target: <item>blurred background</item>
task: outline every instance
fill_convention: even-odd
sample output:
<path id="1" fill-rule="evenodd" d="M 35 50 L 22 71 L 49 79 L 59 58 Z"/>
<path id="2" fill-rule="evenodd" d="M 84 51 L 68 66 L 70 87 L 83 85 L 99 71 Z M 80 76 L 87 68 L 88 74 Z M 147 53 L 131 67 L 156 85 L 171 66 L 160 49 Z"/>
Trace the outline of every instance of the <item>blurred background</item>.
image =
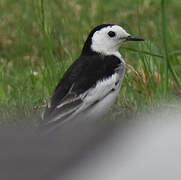
<path id="1" fill-rule="evenodd" d="M 62 129 L 53 133 L 47 134 L 41 134 L 34 128 L 0 128 L 0 145 L 1 149 L 0 158 L 0 179 L 5 180 L 81 180 L 118 180 L 122 179 L 127 180 L 158 180 L 162 179 L 167 180 L 181 180 L 181 165 L 180 167 L 181 158 L 180 154 L 181 148 L 181 121 L 181 113 L 180 109 L 164 109 L 151 113 L 146 113 L 135 120 L 129 119 L 122 121 L 103 123 L 80 123 Z"/>
<path id="2" fill-rule="evenodd" d="M 0 121 L 1 126 L 17 125 L 22 124 L 36 125 L 37 121 L 31 119 L 32 113 L 38 116 L 44 109 L 40 107 L 46 104 L 61 76 L 72 62 L 79 56 L 85 40 L 88 34 L 92 28 L 100 24 L 107 23 L 114 23 L 123 26 L 130 33 L 147 39 L 144 43 L 130 43 L 122 47 L 120 51 L 127 63 L 127 68 L 125 78 L 115 107 L 117 114 L 112 113 L 113 118 L 118 115 L 127 116 L 132 113 L 137 114 L 144 109 L 149 111 L 156 107 L 160 107 L 160 101 L 163 101 L 171 106 L 175 106 L 175 102 L 180 102 L 181 96 L 181 49 L 180 47 L 181 35 L 180 31 L 181 27 L 180 19 L 181 15 L 181 1 L 177 0 L 168 1 L 160 0 L 129 0 L 125 1 L 115 0 L 110 1 L 106 0 L 94 0 L 90 1 L 86 0 L 56 0 L 52 1 L 44 0 L 34 0 L 30 1 L 26 0 L 0 0 L 0 112 L 1 116 Z M 170 102 L 175 99 L 174 103 Z"/>

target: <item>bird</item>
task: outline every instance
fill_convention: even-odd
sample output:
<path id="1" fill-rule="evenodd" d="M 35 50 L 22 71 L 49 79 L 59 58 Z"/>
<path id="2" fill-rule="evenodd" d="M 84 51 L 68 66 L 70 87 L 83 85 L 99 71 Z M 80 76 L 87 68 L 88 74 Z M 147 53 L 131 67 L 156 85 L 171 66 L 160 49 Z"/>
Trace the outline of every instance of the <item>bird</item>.
<path id="1" fill-rule="evenodd" d="M 113 104 L 118 93 L 120 89 L 125 72 L 125 62 L 121 55 L 119 51 L 120 46 L 125 43 L 129 41 L 144 41 L 144 38 L 136 37 L 131 35 L 119 25 L 115 24 L 102 24 L 95 27 L 89 34 L 85 42 L 79 57 L 73 62 L 64 74 L 57 85 L 48 103 L 42 118 L 43 126 L 44 127 L 52 128 L 61 127 L 65 122 L 74 120 L 78 117 L 86 119 L 93 119 L 101 117 L 106 113 Z"/>

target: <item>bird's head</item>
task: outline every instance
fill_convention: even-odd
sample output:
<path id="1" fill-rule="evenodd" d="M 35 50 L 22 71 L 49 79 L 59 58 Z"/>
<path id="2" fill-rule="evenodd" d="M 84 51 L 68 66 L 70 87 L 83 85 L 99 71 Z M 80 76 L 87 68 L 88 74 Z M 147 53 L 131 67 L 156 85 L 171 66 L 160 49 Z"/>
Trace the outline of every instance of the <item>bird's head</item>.
<path id="1" fill-rule="evenodd" d="M 141 41 L 145 40 L 142 38 L 134 37 L 132 36 L 124 30 L 121 26 L 117 25 L 109 24 L 104 24 L 96 27 L 91 31 L 84 45 L 84 47 L 82 53 L 83 54 L 87 53 L 88 54 L 95 53 L 93 52 L 99 53 L 103 55 L 109 55 L 114 53 L 118 51 L 118 50 L 122 44 L 128 41 Z"/>

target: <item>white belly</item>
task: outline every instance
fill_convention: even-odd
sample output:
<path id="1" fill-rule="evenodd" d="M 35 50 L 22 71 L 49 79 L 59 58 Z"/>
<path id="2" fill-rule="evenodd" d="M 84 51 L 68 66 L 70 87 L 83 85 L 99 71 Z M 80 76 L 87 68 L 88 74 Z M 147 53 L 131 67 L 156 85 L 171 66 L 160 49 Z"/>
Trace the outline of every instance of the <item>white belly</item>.
<path id="1" fill-rule="evenodd" d="M 110 108 L 114 103 L 119 90 L 116 90 L 112 92 L 100 101 L 98 102 L 90 108 L 87 108 L 89 109 L 85 111 L 85 118 L 92 119 L 97 119 L 102 118 L 105 114 Z"/>
<path id="2" fill-rule="evenodd" d="M 90 119 L 97 119 L 102 117 L 109 109 L 113 104 L 118 93 L 120 89 L 124 75 L 124 67 L 123 65 L 121 70 L 120 68 L 120 72 L 114 74 L 110 77 L 104 80 L 99 82 L 94 88 L 90 89 L 85 98 L 82 106 L 78 111 L 77 113 L 79 114 L 79 111 L 82 115 L 82 117 Z M 114 90 L 114 91 L 111 90 L 115 89 Z"/>

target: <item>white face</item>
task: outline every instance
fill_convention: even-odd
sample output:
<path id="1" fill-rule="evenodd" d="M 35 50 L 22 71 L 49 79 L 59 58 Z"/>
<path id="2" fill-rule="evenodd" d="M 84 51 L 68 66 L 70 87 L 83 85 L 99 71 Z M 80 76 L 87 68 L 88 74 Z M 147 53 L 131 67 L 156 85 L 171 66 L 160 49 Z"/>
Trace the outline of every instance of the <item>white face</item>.
<path id="1" fill-rule="evenodd" d="M 131 35 L 129 34 L 121 27 L 117 25 L 112 25 L 114 26 L 108 26 L 97 31 L 96 31 L 92 37 L 92 43 L 91 47 L 93 51 L 99 52 L 99 53 L 107 55 L 116 53 L 118 50 L 121 44 L 125 42 L 125 38 L 126 38 Z"/>

